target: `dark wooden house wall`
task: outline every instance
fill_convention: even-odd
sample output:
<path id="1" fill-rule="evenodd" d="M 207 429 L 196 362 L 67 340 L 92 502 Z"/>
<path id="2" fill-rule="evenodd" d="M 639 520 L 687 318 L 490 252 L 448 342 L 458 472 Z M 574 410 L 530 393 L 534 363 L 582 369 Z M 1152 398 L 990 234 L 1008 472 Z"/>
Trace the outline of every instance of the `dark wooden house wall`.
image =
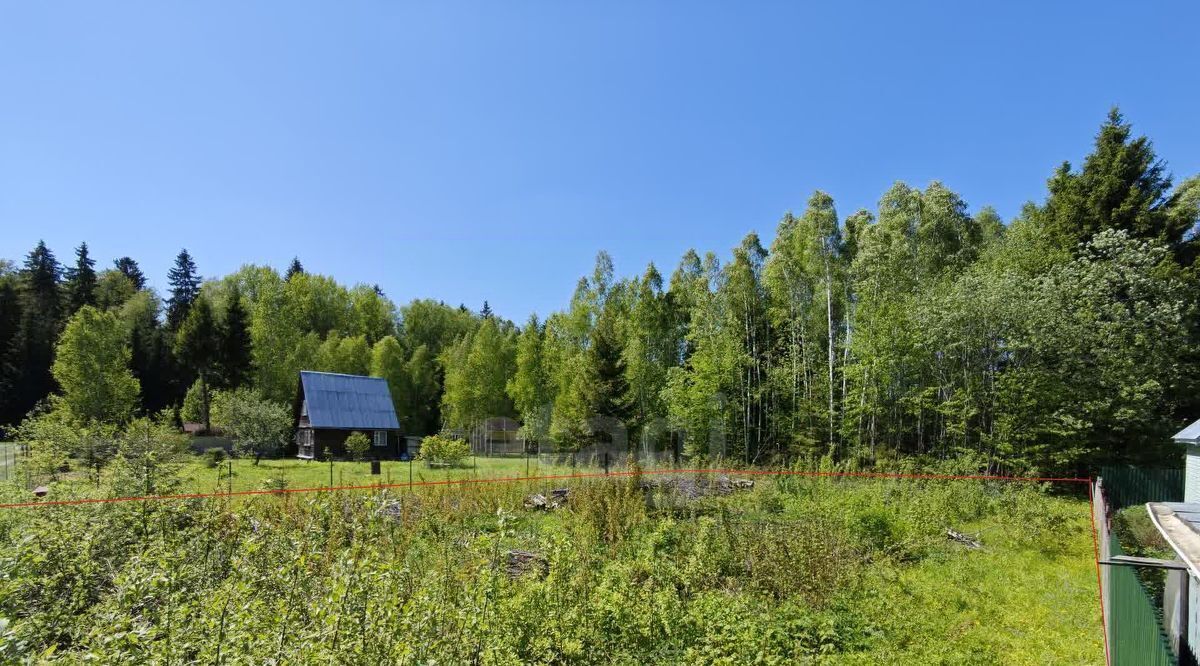
<path id="1" fill-rule="evenodd" d="M 354 430 L 320 429 L 311 429 L 313 436 L 313 458 L 319 460 L 326 459 L 330 454 L 335 458 L 342 458 L 347 457 L 345 446 L 345 441 Z M 359 430 L 371 440 L 372 444 L 368 453 L 368 458 L 391 459 L 399 458 L 406 450 L 406 441 L 399 431 L 387 431 L 387 447 L 374 446 L 374 431 L 366 430 Z M 297 443 L 302 435 L 303 427 L 297 431 Z"/>

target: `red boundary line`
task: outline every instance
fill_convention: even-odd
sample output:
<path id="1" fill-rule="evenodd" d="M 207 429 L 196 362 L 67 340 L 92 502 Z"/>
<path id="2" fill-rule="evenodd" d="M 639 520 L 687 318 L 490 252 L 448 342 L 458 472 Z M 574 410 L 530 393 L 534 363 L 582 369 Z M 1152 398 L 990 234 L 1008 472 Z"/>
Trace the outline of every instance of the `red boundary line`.
<path id="1" fill-rule="evenodd" d="M 269 490 L 251 490 L 219 493 L 199 493 L 49 501 L 40 501 L 0 504 L 0 509 L 9 509 L 158 500 L 214 498 L 228 498 L 238 496 L 277 495 L 292 493 L 347 491 L 443 486 L 454 486 L 575 479 L 626 477 L 641 475 L 691 474 L 736 474 L 752 476 L 798 476 L 805 477 L 934 480 L 965 480 L 1044 483 L 1042 482 L 1088 483 L 1088 491 L 1098 594 L 1104 635 L 1105 663 L 1109 663 L 1109 641 L 1102 589 L 1094 498 L 1095 484 L 1092 478 L 1003 476 L 997 475 L 969 475 L 857 472 L 829 472 L 786 470 L 688 469 L 669 469 L 665 470 L 653 470 L 488 478 L 484 479 L 450 479 L 435 481 L 328 487 L 317 487 Z"/>
<path id="2" fill-rule="evenodd" d="M 16 503 L 0 504 L 0 509 L 6 509 L 130 502 L 136 501 L 214 498 L 226 498 L 239 496 L 276 495 L 292 493 L 321 492 L 483 484 L 575 479 L 624 477 L 640 475 L 690 474 L 723 474 L 896 479 L 962 480 L 1029 482 L 1058 482 L 1091 483 L 1089 478 L 1022 477 L 1018 476 L 879 473 L 865 472 L 824 472 L 781 470 L 696 469 L 669 469 L 635 471 L 548 475 L 539 476 L 454 479 L 401 483 L 252 490 L 227 492 L 176 494 L 47 501 L 36 500 Z"/>

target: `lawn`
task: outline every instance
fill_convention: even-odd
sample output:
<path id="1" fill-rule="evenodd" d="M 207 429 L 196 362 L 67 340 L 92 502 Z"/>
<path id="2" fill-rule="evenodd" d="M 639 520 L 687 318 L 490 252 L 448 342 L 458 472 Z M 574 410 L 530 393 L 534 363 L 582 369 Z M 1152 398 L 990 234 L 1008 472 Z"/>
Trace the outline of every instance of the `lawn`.
<path id="1" fill-rule="evenodd" d="M 759 477 L 753 488 L 715 494 L 698 475 L 663 483 L 660 476 L 346 491 L 59 507 L 0 512 L 0 656 L 32 655 L 45 662 L 164 663 L 792 664 L 1102 663 L 1103 651 L 1087 499 L 1027 485 L 974 482 Z M 235 467 L 235 481 L 250 486 L 282 471 L 297 483 L 328 481 L 328 465 L 275 460 L 276 467 Z M 515 461 L 490 461 L 478 470 L 422 470 L 426 480 L 524 471 Z M 568 486 L 566 505 L 546 511 L 526 507 L 528 494 Z M 979 537 L 978 550 L 946 538 L 947 527 Z M 370 478 L 346 466 L 341 481 Z"/>
<path id="2" fill-rule="evenodd" d="M 182 492 L 220 492 L 263 489 L 273 487 L 272 480 L 284 479 L 288 489 L 384 484 L 413 483 L 476 478 L 522 477 L 573 472 L 570 468 L 538 464 L 537 458 L 469 458 L 461 465 L 453 467 L 430 467 L 422 462 L 381 461 L 381 474 L 372 476 L 369 462 L 317 462 L 291 458 L 262 460 L 257 466 L 251 459 L 235 459 L 211 468 L 201 456 L 190 456 L 189 461 L 180 474 Z M 229 472 L 231 463 L 233 472 L 231 485 Z M 588 469 L 587 473 L 600 470 Z"/>

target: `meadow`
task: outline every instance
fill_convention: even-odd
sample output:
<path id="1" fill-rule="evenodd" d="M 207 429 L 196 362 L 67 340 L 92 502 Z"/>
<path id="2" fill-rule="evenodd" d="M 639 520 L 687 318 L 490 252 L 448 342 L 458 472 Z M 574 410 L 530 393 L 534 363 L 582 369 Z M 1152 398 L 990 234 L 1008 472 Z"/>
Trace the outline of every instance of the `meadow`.
<path id="1" fill-rule="evenodd" d="M 0 512 L 0 653 L 9 662 L 25 655 L 36 662 L 77 663 L 651 664 L 1102 663 L 1103 651 L 1087 500 L 1062 488 L 974 481 L 756 477 L 753 488 L 708 493 L 710 475 L 650 476 L 342 491 L 17 509 Z M 548 510 L 527 507 L 528 497 L 569 487 L 567 502 Z M 979 539 L 981 549 L 947 538 L 947 528 Z M 235 468 L 235 480 L 253 486 L 252 472 Z M 425 473 L 479 475 L 479 468 Z M 196 460 L 196 472 L 216 476 Z M 9 499 L 25 492 L 6 487 Z"/>

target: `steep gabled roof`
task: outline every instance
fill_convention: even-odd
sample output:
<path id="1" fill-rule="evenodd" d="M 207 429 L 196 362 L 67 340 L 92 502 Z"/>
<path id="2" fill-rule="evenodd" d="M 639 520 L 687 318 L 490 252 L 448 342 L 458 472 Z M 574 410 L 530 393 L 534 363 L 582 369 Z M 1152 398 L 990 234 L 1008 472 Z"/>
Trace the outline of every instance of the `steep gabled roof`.
<path id="1" fill-rule="evenodd" d="M 1200 439 L 1200 420 L 1194 422 L 1173 436 L 1173 440 L 1178 443 L 1197 443 Z"/>
<path id="2" fill-rule="evenodd" d="M 307 415 L 312 428 L 380 430 L 400 428 L 387 382 L 381 378 L 309 371 L 301 371 L 300 376 L 303 395 L 307 405 Z"/>

